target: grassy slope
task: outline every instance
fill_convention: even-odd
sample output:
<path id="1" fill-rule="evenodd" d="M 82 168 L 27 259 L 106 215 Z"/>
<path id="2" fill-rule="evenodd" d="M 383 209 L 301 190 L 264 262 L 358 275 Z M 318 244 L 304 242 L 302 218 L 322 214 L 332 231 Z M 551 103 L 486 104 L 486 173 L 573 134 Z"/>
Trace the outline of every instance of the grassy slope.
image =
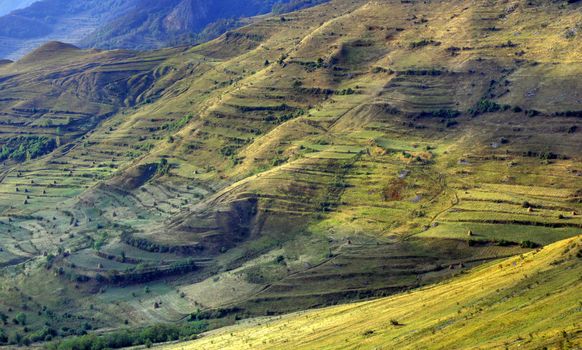
<path id="1" fill-rule="evenodd" d="M 555 116 L 555 112 L 579 109 L 580 47 L 563 32 L 580 21 L 580 4 L 518 1 L 515 8 L 504 3 L 452 1 L 367 3 L 338 0 L 319 7 L 279 17 L 267 17 L 209 43 L 192 48 L 139 53 L 122 51 L 102 52 L 66 50 L 2 67 L 2 130 L 7 137 L 18 133 L 56 136 L 59 123 L 65 145 L 44 158 L 20 164 L 7 163 L 2 166 L 0 243 L 4 285 L 0 290 L 0 310 L 11 317 L 26 312 L 32 329 L 70 324 L 69 311 L 97 327 L 122 327 L 125 319 L 132 325 L 181 319 L 198 308 L 241 307 L 243 316 L 273 314 L 396 292 L 431 283 L 458 272 L 459 264 L 471 265 L 528 251 L 517 246 L 499 247 L 490 240 L 551 242 L 578 234 L 581 221 L 580 132 L 568 132 L 580 122 L 575 117 Z M 71 282 L 78 276 L 112 275 L 148 265 L 166 267 L 193 256 L 201 269 L 194 273 L 148 282 L 151 292 L 144 293 L 145 283 L 128 286 Z M 120 240 L 124 230 L 153 244 L 205 247 L 201 253 L 189 254 L 151 252 Z M 537 117 L 506 111 L 470 117 L 466 111 L 482 98 L 542 112 Z M 49 298 L 34 287 L 41 275 L 49 286 L 67 285 L 71 296 Z M 172 167 L 166 176 L 145 177 L 138 166 L 158 163 L 163 156 Z M 447 127 L 447 118 L 420 116 L 442 109 L 459 109 L 458 125 Z M 44 269 L 44 252 L 59 255 L 49 275 Z M 558 153 L 567 159 L 543 159 L 526 151 Z M 422 37 L 442 43 L 412 48 Z M 6 326 L 11 335 L 24 329 L 12 324 Z M 411 75 L 436 69 L 441 75 Z M 100 124 L 88 124 L 92 117 L 106 118 Z M 59 310 L 52 320 L 43 309 Z M 23 298 L 35 300 L 33 308 L 22 303 Z M 318 93 L 318 88 L 338 91 L 331 94 Z M 453 56 L 450 47 L 466 47 Z M 484 242 L 469 247 L 468 238 Z M 120 263 L 122 252 L 130 259 Z M 344 96 L 349 87 L 357 92 Z"/>
<path id="2" fill-rule="evenodd" d="M 566 349 L 582 345 L 582 337 L 580 320 L 582 260 L 582 237 L 578 236 L 549 245 L 540 250 L 476 268 L 449 281 L 410 292 L 369 302 L 358 303 L 251 322 L 212 333 L 195 342 L 159 347 L 163 349 L 323 349 L 497 349 L 502 348 L 539 349 L 544 347 Z M 391 324 L 392 320 L 398 321 L 398 325 Z"/>

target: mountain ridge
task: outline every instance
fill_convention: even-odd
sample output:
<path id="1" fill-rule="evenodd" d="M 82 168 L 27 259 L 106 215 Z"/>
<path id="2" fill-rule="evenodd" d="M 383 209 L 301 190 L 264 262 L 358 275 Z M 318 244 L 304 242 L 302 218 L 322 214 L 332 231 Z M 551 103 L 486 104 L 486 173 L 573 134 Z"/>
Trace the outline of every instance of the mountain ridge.
<path id="1" fill-rule="evenodd" d="M 210 40 L 229 30 L 240 26 L 250 17 L 268 13 L 275 9 L 279 11 L 291 10 L 314 5 L 322 2 L 321 0 L 291 1 L 285 6 L 288 0 L 281 2 L 258 0 L 249 1 L 223 0 L 208 2 L 197 0 L 165 0 L 161 1 L 137 0 L 128 1 L 108 0 L 106 2 L 91 0 L 75 3 L 59 0 L 43 0 L 34 3 L 27 7 L 0 17 L 0 56 L 8 58 L 16 58 L 45 41 L 65 41 L 86 48 L 117 49 L 153 49 L 186 44 L 190 45 Z"/>

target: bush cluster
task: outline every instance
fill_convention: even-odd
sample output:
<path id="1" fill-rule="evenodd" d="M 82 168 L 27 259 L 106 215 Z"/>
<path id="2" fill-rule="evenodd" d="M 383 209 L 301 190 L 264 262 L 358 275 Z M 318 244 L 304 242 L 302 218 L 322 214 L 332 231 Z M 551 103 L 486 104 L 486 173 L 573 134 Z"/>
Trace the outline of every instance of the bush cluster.
<path id="1" fill-rule="evenodd" d="M 58 350 L 94 350 L 115 349 L 133 346 L 142 345 L 150 346 L 151 344 L 177 340 L 191 337 L 208 329 L 208 323 L 201 321 L 176 324 L 160 324 L 140 329 L 119 331 L 101 335 L 92 334 L 66 339 L 49 345 L 47 349 Z"/>
<path id="2" fill-rule="evenodd" d="M 510 106 L 502 106 L 490 100 L 486 99 L 482 99 L 474 106 L 469 110 L 469 114 L 473 117 L 477 116 L 481 114 L 497 112 L 503 110 L 507 110 L 511 108 Z"/>
<path id="3" fill-rule="evenodd" d="M 0 150 L 0 161 L 3 161 L 7 159 L 11 159 L 20 162 L 27 160 L 36 158 L 49 153 L 57 147 L 57 143 L 54 139 L 43 136 L 32 136 L 28 137 L 21 136 L 10 138 L 4 141 L 4 144 Z"/>

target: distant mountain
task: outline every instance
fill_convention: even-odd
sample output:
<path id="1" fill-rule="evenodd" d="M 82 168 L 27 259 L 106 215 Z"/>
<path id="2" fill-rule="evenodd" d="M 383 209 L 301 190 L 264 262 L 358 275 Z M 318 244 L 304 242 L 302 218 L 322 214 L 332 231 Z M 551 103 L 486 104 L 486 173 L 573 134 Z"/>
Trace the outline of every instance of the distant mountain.
<path id="1" fill-rule="evenodd" d="M 79 1 L 57 0 L 43 0 L 34 3 L 29 7 L 15 11 L 7 15 L 0 17 L 0 57 L 14 59 L 22 56 L 39 46 L 48 41 L 57 40 L 73 43 L 77 43 L 102 25 L 134 8 L 138 0 L 85 0 Z"/>
<path id="2" fill-rule="evenodd" d="M 219 0 L 212 1 L 200 0 L 87 0 L 76 1 L 59 0 L 42 0 L 28 7 L 0 17 L 0 57 L 14 59 L 19 58 L 45 42 L 55 40 L 72 43 L 83 47 L 141 49 L 149 49 L 165 47 L 180 44 L 190 44 L 208 40 L 242 24 L 241 18 L 264 14 L 272 11 L 285 12 L 325 2 L 326 0 Z"/>
<path id="3" fill-rule="evenodd" d="M 38 0 L 0 0 L 0 16 L 7 14 L 12 11 L 29 6 L 29 5 Z"/>
<path id="4" fill-rule="evenodd" d="M 236 26 L 238 22 L 236 19 L 270 12 L 277 0 L 217 0 L 213 1 L 199 0 L 141 0 L 138 5 L 131 11 L 99 29 L 82 42 L 82 46 L 106 48 L 133 48 L 148 49 L 162 47 L 172 43 L 182 43 L 198 41 L 196 36 L 212 23 L 219 22 L 225 24 L 225 29 Z"/>

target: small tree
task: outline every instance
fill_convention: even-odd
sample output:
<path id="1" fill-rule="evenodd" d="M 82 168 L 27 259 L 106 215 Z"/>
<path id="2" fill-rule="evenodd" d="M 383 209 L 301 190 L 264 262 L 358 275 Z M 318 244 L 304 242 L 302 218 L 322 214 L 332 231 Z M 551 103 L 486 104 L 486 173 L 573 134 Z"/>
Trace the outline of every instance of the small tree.
<path id="1" fill-rule="evenodd" d="M 8 338 L 4 330 L 2 329 L 0 329 L 0 344 L 3 344 L 8 342 Z"/>
<path id="2" fill-rule="evenodd" d="M 19 324 L 24 325 L 26 324 L 27 318 L 25 313 L 19 312 L 15 317 L 15 319 Z"/>
<path id="3" fill-rule="evenodd" d="M 159 161 L 157 171 L 158 175 L 162 176 L 168 174 L 170 167 L 170 165 L 167 159 L 163 158 Z"/>

